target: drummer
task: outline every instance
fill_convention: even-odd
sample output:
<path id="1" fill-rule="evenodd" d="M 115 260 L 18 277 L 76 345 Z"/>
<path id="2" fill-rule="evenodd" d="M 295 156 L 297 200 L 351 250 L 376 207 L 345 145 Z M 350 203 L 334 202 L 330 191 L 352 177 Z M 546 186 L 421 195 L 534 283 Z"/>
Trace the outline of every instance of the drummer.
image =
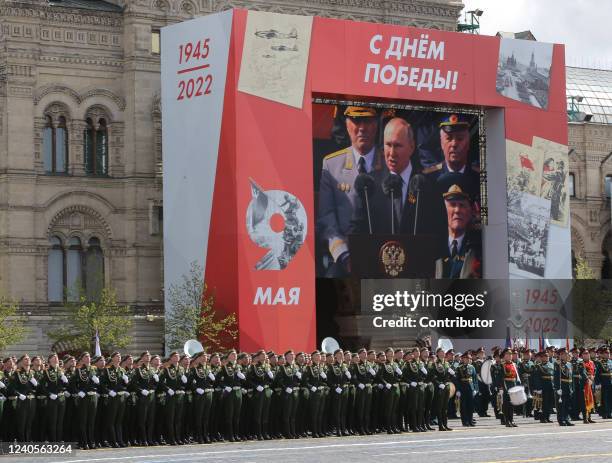
<path id="1" fill-rule="evenodd" d="M 518 379 L 518 372 L 517 367 L 513 361 L 512 363 L 512 349 L 507 348 L 502 351 L 502 357 L 503 377 L 502 375 L 503 381 L 500 385 L 500 389 L 503 390 L 503 402 L 502 404 L 504 419 L 506 427 L 517 427 L 513 419 L 513 405 L 510 399 L 509 390 L 517 385 Z"/>

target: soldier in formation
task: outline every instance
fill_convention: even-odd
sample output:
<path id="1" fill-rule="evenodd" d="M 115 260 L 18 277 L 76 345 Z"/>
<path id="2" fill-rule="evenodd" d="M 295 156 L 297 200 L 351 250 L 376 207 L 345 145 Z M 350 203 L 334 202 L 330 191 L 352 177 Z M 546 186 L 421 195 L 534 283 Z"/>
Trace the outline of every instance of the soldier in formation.
<path id="1" fill-rule="evenodd" d="M 594 412 L 602 419 L 610 419 L 612 362 L 608 346 L 595 350 L 582 349 L 570 355 L 565 349 L 550 349 L 539 352 L 494 349 L 490 358 L 495 360 L 490 370 L 491 384 L 483 382 L 484 347 L 458 355 L 438 348 L 434 356 L 426 347 L 405 349 L 387 348 L 383 353 L 363 348 L 355 353 L 339 349 L 332 353 L 287 351 L 283 354 L 261 350 L 252 354 L 231 350 L 223 355 L 199 353 L 192 358 L 174 351 L 164 359 L 145 351 L 135 358 L 114 351 L 108 358 L 93 357 L 85 351 L 77 357 L 50 355 L 46 358 L 24 356 L 4 358 L 0 371 L 0 439 L 7 441 L 77 442 L 82 449 L 170 444 L 175 445 L 258 439 L 368 435 L 375 433 L 428 432 L 437 426 L 439 431 L 450 431 L 448 417 L 456 408 L 464 426 L 476 426 L 475 415 L 486 416 L 490 404 L 503 425 L 514 427 L 514 414 L 533 417 L 543 423 L 551 422 L 553 412 L 561 426 L 570 426 L 579 418 L 586 424 L 593 423 Z M 509 389 L 522 384 L 528 397 L 527 403 L 517 407 L 510 400 Z"/>

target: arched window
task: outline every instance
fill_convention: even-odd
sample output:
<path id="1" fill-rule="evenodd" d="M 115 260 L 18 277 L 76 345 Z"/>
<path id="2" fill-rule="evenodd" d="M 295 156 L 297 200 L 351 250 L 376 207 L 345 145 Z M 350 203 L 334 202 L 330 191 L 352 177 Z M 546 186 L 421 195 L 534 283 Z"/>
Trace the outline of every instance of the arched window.
<path id="1" fill-rule="evenodd" d="M 86 173 L 89 175 L 108 175 L 108 133 L 106 120 L 103 118 L 98 119 L 96 123 L 90 118 L 86 118 L 87 125 L 84 136 L 84 152 Z"/>
<path id="2" fill-rule="evenodd" d="M 55 124 L 50 116 L 46 116 L 46 121 L 42 136 L 43 146 L 43 162 L 44 170 L 49 173 L 66 173 L 68 162 L 68 137 L 66 119 L 61 115 Z"/>
<path id="3" fill-rule="evenodd" d="M 575 175 L 574 173 L 570 173 L 569 176 L 569 194 L 572 198 L 576 196 L 575 191 Z"/>
<path id="4" fill-rule="evenodd" d="M 69 301 L 78 301 L 83 283 L 82 265 L 83 259 L 83 251 L 81 241 L 78 237 L 73 237 L 69 240 L 67 252 L 67 268 L 66 277 L 67 299 Z"/>
<path id="5" fill-rule="evenodd" d="M 64 279 L 64 252 L 60 238 L 53 236 L 50 240 L 50 247 L 48 255 L 48 302 L 62 302 L 63 298 L 65 282 Z"/>
<path id="6" fill-rule="evenodd" d="M 86 279 L 85 283 L 87 298 L 91 300 L 95 300 L 99 298 L 101 291 L 104 286 L 104 262 L 103 253 L 100 244 L 100 240 L 93 236 L 88 242 L 88 248 L 86 253 L 85 266 L 85 275 Z"/>
<path id="7" fill-rule="evenodd" d="M 608 174 L 605 178 L 605 183 L 604 187 L 605 191 L 605 198 L 610 199 L 612 195 L 612 175 Z"/>

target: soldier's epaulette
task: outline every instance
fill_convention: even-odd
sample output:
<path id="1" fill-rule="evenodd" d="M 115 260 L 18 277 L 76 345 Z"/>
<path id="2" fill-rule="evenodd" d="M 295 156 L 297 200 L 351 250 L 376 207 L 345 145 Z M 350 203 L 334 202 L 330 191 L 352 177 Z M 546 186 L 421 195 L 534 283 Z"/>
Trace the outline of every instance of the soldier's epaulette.
<path id="1" fill-rule="evenodd" d="M 475 165 L 471 165 L 471 170 L 477 173 L 480 173 L 480 169 L 479 166 Z"/>
<path id="2" fill-rule="evenodd" d="M 422 171 L 423 174 L 427 174 L 441 170 L 443 166 L 443 164 L 442 162 L 425 168 Z"/>
<path id="3" fill-rule="evenodd" d="M 326 160 L 339 156 L 348 152 L 349 152 L 350 148 L 351 147 L 347 147 L 327 155 L 324 158 L 324 160 Z"/>

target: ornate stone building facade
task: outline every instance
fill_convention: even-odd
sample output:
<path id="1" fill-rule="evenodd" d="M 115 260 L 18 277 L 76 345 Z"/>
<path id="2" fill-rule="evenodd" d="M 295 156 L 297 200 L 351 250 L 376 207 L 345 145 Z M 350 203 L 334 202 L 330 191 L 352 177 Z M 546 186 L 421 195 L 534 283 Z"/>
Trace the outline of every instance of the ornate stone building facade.
<path id="1" fill-rule="evenodd" d="M 65 302 L 72 297 L 62 289 L 80 284 L 89 292 L 99 288 L 100 280 L 116 289 L 120 301 L 132 305 L 135 314 L 133 350 L 146 347 L 160 352 L 163 328 L 162 261 L 160 59 L 156 45 L 160 28 L 173 23 L 233 7 L 454 30 L 462 7 L 461 1 L 441 0 L 261 0 L 255 1 L 201 0 L 0 0 L 0 293 L 17 301 L 28 318 L 29 335 L 22 344 L 10 347 L 9 352 L 47 353 L 52 345 L 45 333 L 61 321 Z"/>
<path id="2" fill-rule="evenodd" d="M 612 254 L 611 219 L 612 163 L 612 70 L 602 70 L 567 67 L 567 78 L 568 113 L 571 119 L 577 119 L 573 116 L 576 111 L 589 115 L 588 122 L 569 122 L 570 200 L 572 247 L 573 255 L 584 257 L 597 276 L 604 278 L 611 278 L 610 258 Z"/>

